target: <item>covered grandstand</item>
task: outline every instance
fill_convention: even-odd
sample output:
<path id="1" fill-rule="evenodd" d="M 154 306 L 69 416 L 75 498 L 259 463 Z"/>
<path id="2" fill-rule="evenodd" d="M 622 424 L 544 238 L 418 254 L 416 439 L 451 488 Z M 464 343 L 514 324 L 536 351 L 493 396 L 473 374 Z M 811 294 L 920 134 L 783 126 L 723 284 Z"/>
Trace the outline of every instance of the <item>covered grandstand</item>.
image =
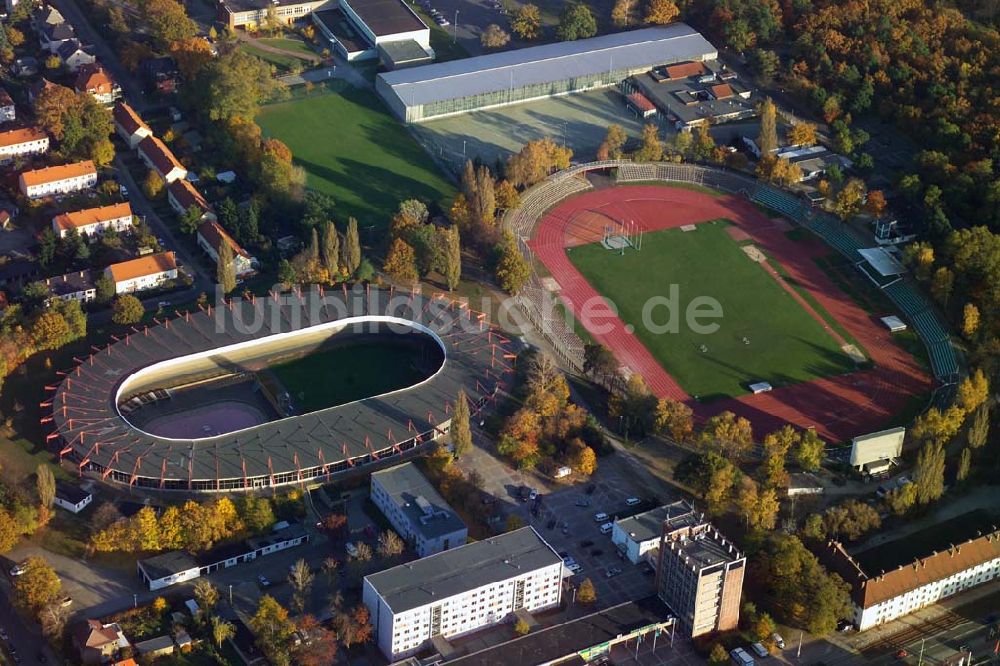
<path id="1" fill-rule="evenodd" d="M 686 61 L 703 61 L 717 59 L 717 51 L 702 35 L 686 24 L 674 24 L 605 35 L 587 39 L 549 44 L 379 74 L 376 80 L 376 89 L 395 114 L 406 122 L 417 122 L 479 110 L 616 85 L 631 76 L 657 66 Z"/>
<path id="2" fill-rule="evenodd" d="M 343 288 L 326 292 L 319 291 L 235 300 L 222 307 L 209 308 L 141 328 L 82 359 L 53 390 L 53 398 L 42 405 L 53 410 L 43 421 L 54 426 L 48 440 L 59 445 L 60 453 L 76 461 L 81 472 L 94 472 L 107 481 L 144 488 L 206 492 L 244 490 L 327 480 L 329 476 L 407 452 L 448 433 L 451 409 L 460 389 L 464 389 L 475 414 L 484 408 L 512 373 L 512 355 L 505 351 L 509 341 L 486 323 L 484 315 L 438 294 L 432 297 L 402 292 Z M 243 369 L 231 363 L 236 351 L 288 341 L 323 329 L 356 333 L 417 331 L 434 339 L 444 353 L 443 365 L 426 380 L 403 389 L 338 406 L 266 422 L 219 435 L 179 439 L 150 434 L 128 419 L 136 401 L 167 399 L 169 392 L 156 388 L 158 382 L 169 386 L 173 366 L 190 367 L 191 359 L 209 359 L 218 367 L 218 377 L 238 377 Z M 338 377 L 323 377 L 316 381 L 335 382 Z"/>

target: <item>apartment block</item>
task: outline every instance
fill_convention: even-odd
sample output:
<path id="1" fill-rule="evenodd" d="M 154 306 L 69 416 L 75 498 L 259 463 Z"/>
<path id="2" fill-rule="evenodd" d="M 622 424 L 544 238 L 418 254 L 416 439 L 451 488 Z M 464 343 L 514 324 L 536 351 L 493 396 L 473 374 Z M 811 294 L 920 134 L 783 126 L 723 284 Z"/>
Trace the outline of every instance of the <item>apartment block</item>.
<path id="1" fill-rule="evenodd" d="M 48 135 L 42 130 L 31 127 L 0 132 L 0 164 L 8 163 L 21 156 L 43 154 L 49 150 L 50 144 Z"/>
<path id="2" fill-rule="evenodd" d="M 96 167 L 92 161 L 86 160 L 80 162 L 22 172 L 19 177 L 19 188 L 22 194 L 30 199 L 79 191 L 95 186 L 98 180 Z"/>
<path id="3" fill-rule="evenodd" d="M 363 585 L 363 601 L 369 610 L 378 647 L 391 662 L 414 654 L 436 637 L 448 639 L 511 620 L 517 611 L 536 612 L 556 606 L 560 601 L 563 561 L 558 555 L 531 526 L 443 552 L 367 576 Z"/>
<path id="4" fill-rule="evenodd" d="M 371 474 L 371 499 L 391 523 L 398 534 L 422 557 L 427 556 L 464 545 L 468 535 L 467 527 L 411 461 Z"/>
<path id="5" fill-rule="evenodd" d="M 663 535 L 661 540 L 657 576 L 657 594 L 676 613 L 681 624 L 694 637 L 715 631 L 726 631 L 736 629 L 738 625 L 741 594 L 746 562 L 745 556 L 710 523 L 699 521 L 679 527 L 668 522 L 664 523 Z"/>

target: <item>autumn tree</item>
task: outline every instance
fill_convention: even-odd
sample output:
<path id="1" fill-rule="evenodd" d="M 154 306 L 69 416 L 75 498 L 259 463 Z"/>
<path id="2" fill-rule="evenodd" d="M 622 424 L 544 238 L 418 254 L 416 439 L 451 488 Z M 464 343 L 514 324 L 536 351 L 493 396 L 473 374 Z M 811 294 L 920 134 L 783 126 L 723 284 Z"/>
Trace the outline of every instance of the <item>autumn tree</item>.
<path id="1" fill-rule="evenodd" d="M 611 20 L 615 27 L 622 28 L 629 25 L 632 8 L 633 0 L 616 0 L 611 11 Z"/>
<path id="2" fill-rule="evenodd" d="M 816 127 L 814 124 L 804 121 L 800 121 L 788 129 L 787 136 L 788 143 L 793 146 L 811 146 L 817 142 Z"/>
<path id="3" fill-rule="evenodd" d="M 299 621 L 297 627 L 298 631 L 305 639 L 297 648 L 295 652 L 295 661 L 298 666 L 331 666 L 337 662 L 336 653 L 337 649 L 336 634 L 333 630 L 322 624 L 313 615 L 304 615 Z"/>
<path id="4" fill-rule="evenodd" d="M 454 291 L 460 284 L 462 268 L 461 253 L 461 243 L 459 229 L 454 225 L 441 230 L 443 250 L 442 250 L 443 274 L 449 291 Z"/>
<path id="5" fill-rule="evenodd" d="M 203 67 L 214 58 L 212 48 L 208 41 L 200 37 L 191 37 L 186 39 L 178 40 L 171 43 L 169 52 L 177 64 L 177 68 L 186 81 L 192 81 Z"/>
<path id="6" fill-rule="evenodd" d="M 149 199 L 158 199 L 164 192 L 165 184 L 163 179 L 154 169 L 148 170 L 142 186 L 144 192 Z"/>
<path id="7" fill-rule="evenodd" d="M 508 180 L 516 187 L 528 187 L 542 180 L 553 172 L 568 168 L 573 155 L 572 150 L 564 146 L 560 146 L 550 137 L 527 142 L 519 152 L 509 157 L 507 164 L 507 172 Z"/>
<path id="8" fill-rule="evenodd" d="M 857 213 L 860 209 L 866 195 L 866 187 L 863 180 L 856 178 L 850 178 L 835 196 L 833 204 L 834 211 L 841 219 L 846 221 Z"/>
<path id="9" fill-rule="evenodd" d="M 968 445 L 973 449 L 981 448 L 986 442 L 989 434 L 990 414 L 989 405 L 982 405 L 973 413 L 967 436 Z"/>
<path id="10" fill-rule="evenodd" d="M 217 255 L 216 277 L 217 283 L 223 294 L 230 294 L 236 287 L 236 277 L 233 252 L 231 247 L 228 242 L 224 241 L 220 243 Z"/>
<path id="11" fill-rule="evenodd" d="M 173 0 L 141 0 L 140 4 L 142 19 L 151 37 L 163 47 L 168 47 L 171 43 L 192 38 L 197 32 L 197 25 L 188 17 L 182 4 Z"/>
<path id="12" fill-rule="evenodd" d="M 758 110 L 760 118 L 760 130 L 757 139 L 757 144 L 762 158 L 772 155 L 778 148 L 777 123 L 777 117 L 776 106 L 770 97 L 766 97 L 760 105 Z"/>
<path id="13" fill-rule="evenodd" d="M 738 470 L 731 462 L 714 451 L 701 454 L 694 454 L 687 457 L 675 468 L 674 476 L 677 480 L 690 486 L 707 502 L 709 513 L 716 514 L 722 512 L 729 501 L 738 476 Z"/>
<path id="14" fill-rule="evenodd" d="M 15 578 L 12 585 L 13 589 L 13 601 L 20 607 L 35 616 L 45 607 L 59 598 L 62 588 L 61 580 L 53 568 L 42 557 L 29 557 L 24 564 L 24 572 Z"/>
<path id="15" fill-rule="evenodd" d="M 658 126 L 652 123 L 648 123 L 643 126 L 640 146 L 633 155 L 632 159 L 639 162 L 656 162 L 662 160 L 663 156 L 663 146 L 660 138 Z"/>
<path id="16" fill-rule="evenodd" d="M 207 617 L 212 616 L 214 610 L 219 600 L 219 591 L 211 582 L 204 578 L 199 578 L 196 582 L 192 591 L 197 604 L 200 610 L 202 617 Z"/>
<path id="17" fill-rule="evenodd" d="M 22 531 L 16 520 L 12 517 L 9 511 L 0 507 L 0 553 L 6 553 L 13 549 L 17 544 L 21 536 Z"/>
<path id="18" fill-rule="evenodd" d="M 459 458 L 472 450 L 473 442 L 470 424 L 470 418 L 469 401 L 464 389 L 460 389 L 456 397 L 452 417 L 450 430 L 455 458 Z"/>
<path id="19" fill-rule="evenodd" d="M 279 666 L 287 666 L 291 663 L 290 654 L 296 625 L 289 618 L 288 611 L 283 607 L 271 596 L 265 594 L 260 600 L 256 612 L 250 619 L 248 623 L 256 638 L 256 644 L 272 664 Z"/>
<path id="20" fill-rule="evenodd" d="M 868 194 L 863 207 L 864 212 L 876 219 L 881 217 L 885 211 L 887 206 L 887 201 L 884 193 L 880 190 L 871 190 Z"/>
<path id="21" fill-rule="evenodd" d="M 946 307 L 954 287 L 954 273 L 946 267 L 942 266 L 934 272 L 931 283 L 931 293 L 934 298 L 942 307 Z"/>
<path id="22" fill-rule="evenodd" d="M 620 159 L 624 156 L 623 149 L 627 140 L 627 136 L 624 129 L 619 124 L 611 124 L 608 128 L 607 134 L 604 140 L 597 150 L 597 160 L 615 160 Z"/>
<path id="23" fill-rule="evenodd" d="M 382 269 L 391 279 L 404 284 L 413 284 L 418 280 L 419 276 L 416 264 L 416 257 L 413 247 L 400 238 L 396 238 L 391 245 Z"/>
<path id="24" fill-rule="evenodd" d="M 497 182 L 495 188 L 495 201 L 497 209 L 504 210 L 509 210 L 517 207 L 520 202 L 520 196 L 516 189 L 508 180 L 504 179 Z"/>
<path id="25" fill-rule="evenodd" d="M 825 444 L 818 435 L 815 429 L 810 428 L 802 432 L 801 438 L 795 450 L 795 459 L 800 468 L 808 472 L 813 472 L 819 469 L 822 463 L 825 451 Z"/>
<path id="26" fill-rule="evenodd" d="M 989 383 L 982 369 L 978 368 L 959 383 L 956 399 L 956 404 L 962 409 L 964 413 L 969 414 L 975 411 L 986 402 L 989 397 Z"/>
<path id="27" fill-rule="evenodd" d="M 515 635 L 519 637 L 527 635 L 530 631 L 530 626 L 527 621 L 522 618 L 518 618 L 513 627 L 513 631 Z"/>
<path id="28" fill-rule="evenodd" d="M 234 638 L 236 634 L 236 628 L 234 624 L 214 614 L 211 618 L 211 635 L 217 649 L 221 649 L 226 640 Z"/>
<path id="29" fill-rule="evenodd" d="M 700 436 L 701 446 L 708 450 L 717 452 L 730 459 L 738 460 L 749 451 L 753 443 L 753 435 L 751 423 L 745 417 L 737 417 L 733 412 L 725 411 L 708 419 Z"/>
<path id="30" fill-rule="evenodd" d="M 823 515 L 823 531 L 828 536 L 839 540 L 854 541 L 867 533 L 878 529 L 881 525 L 881 519 L 876 509 L 865 503 L 854 500 L 848 500 L 844 503 L 828 508 Z"/>
<path id="31" fill-rule="evenodd" d="M 370 615 L 365 605 L 359 605 L 350 610 L 338 610 L 334 613 L 332 621 L 335 632 L 343 645 L 348 648 L 356 644 L 362 644 L 371 640 L 373 631 L 370 621 Z"/>
<path id="32" fill-rule="evenodd" d="M 144 307 L 141 301 L 135 296 L 131 294 L 120 294 L 112 301 L 112 320 L 115 324 L 124 325 L 129 325 L 138 323 L 144 315 Z"/>
<path id="33" fill-rule="evenodd" d="M 380 557 L 385 558 L 395 557 L 403 553 L 405 546 L 403 541 L 396 532 L 387 529 L 379 534 L 377 546 L 377 551 Z"/>
<path id="34" fill-rule="evenodd" d="M 566 2 L 560 16 L 559 24 L 556 30 L 557 38 L 561 41 L 571 41 L 593 37 L 597 32 L 597 23 L 588 6 L 578 2 Z"/>
<path id="35" fill-rule="evenodd" d="M 343 252 L 343 262 L 349 274 L 354 275 L 361 263 L 362 259 L 361 247 L 357 220 L 353 217 L 349 217 Z"/>
<path id="36" fill-rule="evenodd" d="M 962 449 L 957 466 L 956 473 L 956 480 L 959 482 L 963 482 L 968 478 L 971 468 L 972 456 L 972 452 L 970 448 L 967 447 Z"/>
<path id="37" fill-rule="evenodd" d="M 585 578 L 580 584 L 577 590 L 576 597 L 576 602 L 582 604 L 593 604 L 597 600 L 595 588 L 590 578 Z"/>
<path id="38" fill-rule="evenodd" d="M 776 488 L 787 485 L 788 478 L 785 468 L 787 457 L 790 451 L 795 448 L 801 442 L 801 434 L 790 425 L 785 425 L 780 429 L 768 434 L 763 441 L 764 458 L 759 469 L 759 475 L 761 482 L 765 487 Z"/>
<path id="39" fill-rule="evenodd" d="M 644 20 L 647 25 L 665 25 L 675 21 L 680 12 L 676 4 L 671 0 L 648 0 Z"/>
<path id="40" fill-rule="evenodd" d="M 498 284 L 505 291 L 515 295 L 527 282 L 530 277 L 530 267 L 518 248 L 515 238 L 509 230 L 504 230 L 494 250 L 495 258 L 495 266 L 494 273 Z"/>
<path id="41" fill-rule="evenodd" d="M 966 303 L 963 309 L 962 324 L 962 333 L 965 338 L 971 340 L 975 337 L 980 325 L 980 312 L 978 307 L 972 303 Z"/>
<path id="42" fill-rule="evenodd" d="M 570 467 L 575 471 L 587 476 L 589 476 L 596 472 L 598 464 L 596 453 L 591 447 L 586 445 L 581 439 L 576 438 L 569 443 L 567 461 Z"/>
<path id="43" fill-rule="evenodd" d="M 520 38 L 526 40 L 531 40 L 536 38 L 540 35 L 541 27 L 541 19 L 539 7 L 534 4 L 528 3 L 520 6 L 514 11 L 511 17 L 511 30 Z"/>
<path id="44" fill-rule="evenodd" d="M 310 591 L 314 581 L 314 576 L 310 570 L 308 563 L 303 559 L 299 558 L 291 567 L 288 577 L 288 581 L 292 589 L 292 604 L 298 615 L 302 615 L 305 611 Z"/>
<path id="45" fill-rule="evenodd" d="M 653 428 L 655 433 L 669 435 L 675 442 L 685 443 L 691 439 L 694 430 L 693 413 L 692 409 L 682 402 L 662 397 L 657 403 Z"/>
<path id="46" fill-rule="evenodd" d="M 510 35 L 497 24 L 493 23 L 487 26 L 482 32 L 480 36 L 480 41 L 482 46 L 487 49 L 499 49 L 508 44 L 510 40 Z"/>
<path id="47" fill-rule="evenodd" d="M 944 492 L 945 452 L 943 444 L 939 442 L 927 442 L 919 451 L 912 477 L 912 482 L 915 487 L 916 499 L 919 504 L 924 505 L 937 500 Z"/>

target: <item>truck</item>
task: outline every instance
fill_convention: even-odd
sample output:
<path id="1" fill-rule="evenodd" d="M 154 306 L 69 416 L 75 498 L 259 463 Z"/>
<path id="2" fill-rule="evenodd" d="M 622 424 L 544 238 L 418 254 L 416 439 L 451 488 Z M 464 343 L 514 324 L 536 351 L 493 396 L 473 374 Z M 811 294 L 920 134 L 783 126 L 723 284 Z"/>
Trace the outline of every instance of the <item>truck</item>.
<path id="1" fill-rule="evenodd" d="M 737 647 L 730 652 L 731 662 L 734 666 L 754 666 L 755 662 L 754 658 L 744 649 L 740 647 Z"/>

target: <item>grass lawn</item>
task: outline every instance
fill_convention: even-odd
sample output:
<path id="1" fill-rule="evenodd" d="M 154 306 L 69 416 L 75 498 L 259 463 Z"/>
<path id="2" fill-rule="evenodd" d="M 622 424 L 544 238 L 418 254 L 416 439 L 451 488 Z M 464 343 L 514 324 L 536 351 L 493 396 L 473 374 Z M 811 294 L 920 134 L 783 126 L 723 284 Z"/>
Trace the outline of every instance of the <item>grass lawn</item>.
<path id="1" fill-rule="evenodd" d="M 634 325 L 638 338 L 685 390 L 703 400 L 747 394 L 747 383 L 766 381 L 777 387 L 855 370 L 855 366 L 835 341 L 771 276 L 749 259 L 726 232 L 726 220 L 699 225 L 693 233 L 674 229 L 645 234 L 641 252 L 629 251 L 623 256 L 593 244 L 573 248 L 569 254 L 571 261 L 600 293 L 617 305 L 622 319 Z M 655 334 L 642 324 L 643 306 L 654 296 L 669 297 L 671 285 L 678 285 L 679 295 L 676 307 L 679 330 L 675 333 Z M 699 334 L 685 324 L 685 313 L 693 299 L 703 296 L 716 299 L 722 308 L 723 318 L 702 320 L 702 324 L 719 323 L 715 333 Z M 661 306 L 652 311 L 652 319 L 661 326 L 668 318 L 668 309 Z"/>
<path id="2" fill-rule="evenodd" d="M 293 56 L 286 55 L 269 52 L 255 47 L 249 44 L 244 43 L 239 47 L 247 53 L 251 54 L 272 65 L 278 70 L 278 74 L 286 73 L 296 67 L 303 68 L 309 66 L 308 62 Z"/>
<path id="3" fill-rule="evenodd" d="M 413 364 L 418 358 L 418 352 L 406 346 L 378 341 L 357 343 L 346 346 L 317 351 L 295 360 L 273 366 L 269 368 L 290 394 L 298 412 L 303 413 L 343 404 L 410 386 L 424 379 L 427 375 L 414 368 Z"/>
<path id="4" fill-rule="evenodd" d="M 313 50 L 303 40 L 284 37 L 285 38 L 263 38 L 256 40 L 267 46 L 301 54 L 307 57 L 317 57 L 317 53 Z"/>
<path id="5" fill-rule="evenodd" d="M 336 200 L 338 218 L 356 217 L 361 227 L 374 226 L 384 229 L 401 200 L 417 198 L 447 209 L 456 190 L 411 136 L 382 106 L 373 93 L 337 83 L 331 93 L 271 105 L 264 108 L 257 119 L 266 135 L 280 139 L 289 146 L 297 162 L 307 170 L 309 187 L 328 194 Z"/>

